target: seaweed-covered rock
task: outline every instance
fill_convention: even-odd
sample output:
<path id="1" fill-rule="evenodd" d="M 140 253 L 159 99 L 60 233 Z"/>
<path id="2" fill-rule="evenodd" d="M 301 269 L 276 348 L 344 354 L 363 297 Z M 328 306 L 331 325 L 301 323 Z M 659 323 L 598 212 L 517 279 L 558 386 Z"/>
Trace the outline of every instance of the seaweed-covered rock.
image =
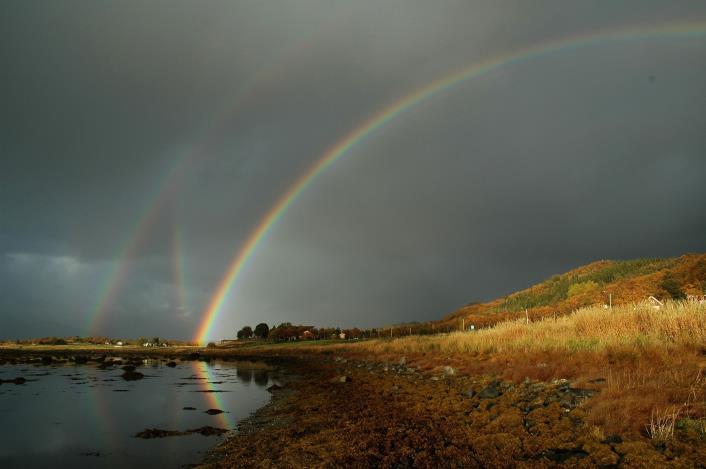
<path id="1" fill-rule="evenodd" d="M 176 431 L 172 430 L 166 430 L 154 428 L 149 428 L 135 434 L 136 438 L 148 439 L 169 437 L 172 436 L 180 436 L 188 434 L 187 432 Z"/>
<path id="2" fill-rule="evenodd" d="M 228 432 L 228 430 L 209 426 L 205 426 L 195 429 L 188 430 L 187 432 L 191 434 L 197 433 L 203 436 L 216 436 L 221 435 Z"/>
<path id="3" fill-rule="evenodd" d="M 122 378 L 127 381 L 132 381 L 139 380 L 144 378 L 143 374 L 137 371 L 130 371 L 126 370 L 122 375 Z"/>

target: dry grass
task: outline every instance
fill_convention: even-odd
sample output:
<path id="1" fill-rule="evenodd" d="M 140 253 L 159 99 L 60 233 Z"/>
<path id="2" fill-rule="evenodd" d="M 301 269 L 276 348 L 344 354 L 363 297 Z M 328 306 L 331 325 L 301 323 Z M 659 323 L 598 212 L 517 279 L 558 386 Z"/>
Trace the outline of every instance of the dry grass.
<path id="1" fill-rule="evenodd" d="M 507 322 L 480 331 L 353 342 L 329 345 L 325 347 L 299 347 L 300 351 L 307 353 L 324 353 L 333 351 L 376 360 L 396 362 L 404 355 L 413 366 L 435 373 L 450 364 L 464 374 L 488 374 L 519 383 L 527 377 L 545 381 L 555 378 L 569 378 L 576 385 L 601 391 L 585 404 L 588 423 L 610 433 L 654 436 L 657 440 L 669 436 L 673 430 L 672 426 L 679 418 L 706 419 L 706 383 L 703 372 L 706 368 L 706 306 L 695 303 L 674 302 L 657 311 L 646 303 L 619 306 L 609 310 L 599 307 L 585 308 L 566 316 L 527 323 L 523 320 Z"/>
<path id="2" fill-rule="evenodd" d="M 673 407 L 672 408 L 661 413 L 658 409 L 653 409 L 649 424 L 646 425 L 646 433 L 652 440 L 665 441 L 673 439 L 675 426 L 680 414 L 681 409 Z"/>
<path id="3" fill-rule="evenodd" d="M 623 348 L 646 349 L 654 347 L 664 348 L 701 347 L 706 343 L 706 304 L 673 302 L 656 311 L 649 303 L 619 306 L 609 310 L 599 307 L 588 307 L 566 316 L 556 318 L 545 318 L 539 321 L 526 323 L 525 319 L 501 323 L 491 328 L 470 332 L 461 332 L 431 336 L 414 336 L 392 340 L 375 340 L 349 346 L 375 353 L 395 353 L 490 354 L 507 352 L 520 353 L 529 353 L 559 351 L 576 352 Z"/>

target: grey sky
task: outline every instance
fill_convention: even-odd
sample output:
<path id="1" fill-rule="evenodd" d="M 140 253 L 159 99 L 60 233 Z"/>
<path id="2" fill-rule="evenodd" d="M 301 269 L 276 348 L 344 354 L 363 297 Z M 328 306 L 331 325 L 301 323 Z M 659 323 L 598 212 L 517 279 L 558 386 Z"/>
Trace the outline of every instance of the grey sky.
<path id="1" fill-rule="evenodd" d="M 460 67 L 539 42 L 576 34 L 634 26 L 706 21 L 706 7 L 702 1 L 628 1 L 342 2 L 297 0 L 289 2 L 178 2 L 4 1 L 0 11 L 0 338 L 87 333 L 97 302 L 141 216 L 167 182 L 168 189 L 127 263 L 127 279 L 107 308 L 101 332 L 113 336 L 157 335 L 183 338 L 192 337 L 207 302 L 233 256 L 262 217 L 296 179 L 332 145 L 374 113 L 421 86 Z M 631 40 L 556 53 L 502 68 L 464 83 L 399 117 L 361 144 L 312 183 L 261 244 L 223 307 L 215 337 L 233 336 L 243 324 L 291 322 L 336 326 L 365 326 L 437 318 L 467 302 L 494 298 L 575 266 L 601 258 L 674 255 L 705 250 L 706 143 L 706 36 Z M 166 179 L 176 160 L 188 160 L 180 177 Z M 175 235 L 182 243 L 176 257 Z"/>

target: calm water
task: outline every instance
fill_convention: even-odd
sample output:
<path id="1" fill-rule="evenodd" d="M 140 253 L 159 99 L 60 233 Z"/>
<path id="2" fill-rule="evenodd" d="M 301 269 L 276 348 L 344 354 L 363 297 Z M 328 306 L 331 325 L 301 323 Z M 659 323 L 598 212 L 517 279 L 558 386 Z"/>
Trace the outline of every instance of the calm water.
<path id="1" fill-rule="evenodd" d="M 197 434 L 145 440 L 133 436 L 147 427 L 180 431 L 207 426 L 232 429 L 237 422 L 268 402 L 270 396 L 265 388 L 275 382 L 272 373 L 243 364 L 228 362 L 181 362 L 173 369 L 158 360 L 147 360 L 137 369 L 145 375 L 145 379 L 129 382 L 122 379 L 120 366 L 101 371 L 95 364 L 43 366 L 23 365 L 0 365 L 0 379 L 7 380 L 21 375 L 28 380 L 25 385 L 0 384 L 0 467 L 133 467 L 139 465 L 147 467 L 177 467 L 199 462 L 207 450 L 221 441 L 223 437 L 213 436 L 208 437 Z M 204 411 L 216 408 L 227 412 L 219 415 L 209 415 Z M 192 406 L 197 410 L 183 410 Z"/>

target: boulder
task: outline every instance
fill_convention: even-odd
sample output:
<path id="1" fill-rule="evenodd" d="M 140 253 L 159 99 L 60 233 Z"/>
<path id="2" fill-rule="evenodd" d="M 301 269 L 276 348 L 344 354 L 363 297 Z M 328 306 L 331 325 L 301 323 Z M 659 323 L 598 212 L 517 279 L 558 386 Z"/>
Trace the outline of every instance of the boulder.
<path id="1" fill-rule="evenodd" d="M 480 399 L 493 399 L 499 397 L 502 393 L 500 389 L 498 381 L 494 381 L 482 390 L 480 392 L 478 395 Z"/>
<path id="2" fill-rule="evenodd" d="M 141 373 L 136 371 L 126 371 L 122 374 L 122 378 L 127 381 L 131 381 L 143 379 L 144 377 L 145 376 Z"/>

